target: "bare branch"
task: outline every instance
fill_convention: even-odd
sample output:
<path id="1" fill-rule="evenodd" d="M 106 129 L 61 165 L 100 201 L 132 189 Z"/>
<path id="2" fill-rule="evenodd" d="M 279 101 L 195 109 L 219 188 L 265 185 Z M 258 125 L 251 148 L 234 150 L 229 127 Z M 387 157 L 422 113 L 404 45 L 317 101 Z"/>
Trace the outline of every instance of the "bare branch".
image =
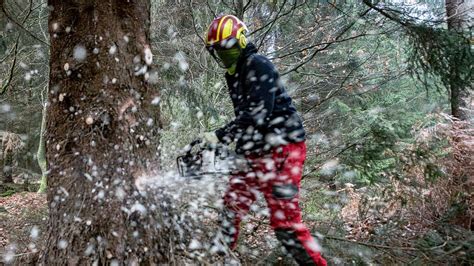
<path id="1" fill-rule="evenodd" d="M 195 23 L 195 19 L 193 9 L 192 0 L 189 1 L 190 10 L 192 21 L 193 26 L 196 36 L 201 40 L 203 44 L 205 44 L 205 40 L 203 39 L 201 35 L 198 31 Z"/>
<path id="2" fill-rule="evenodd" d="M 16 42 L 14 47 L 13 62 L 10 68 L 9 75 L 6 82 L 2 87 L 2 90 L 0 91 L 0 95 L 3 95 L 7 90 L 13 78 L 15 66 L 16 66 L 18 50 L 18 46 L 20 37 L 20 34 L 18 34 L 17 37 Z"/>
<path id="3" fill-rule="evenodd" d="M 243 15 L 245 12 L 249 7 L 252 1 L 253 0 L 248 0 L 247 4 L 243 7 Z"/>
<path id="4" fill-rule="evenodd" d="M 341 37 L 353 27 L 356 23 L 356 21 L 353 21 L 346 27 L 335 37 L 333 42 L 330 42 L 325 45 L 321 48 L 315 50 L 307 59 L 288 70 L 283 73 L 282 74 L 282 75 L 286 75 L 293 71 L 297 70 L 309 62 L 320 52 L 328 48 L 333 44 L 340 40 Z M 367 14 L 370 10 L 371 9 L 368 9 L 358 16 L 362 17 Z"/>
<path id="5" fill-rule="evenodd" d="M 30 3 L 30 7 L 27 15 L 23 21 L 21 23 L 17 21 L 9 14 L 5 8 L 3 1 L 2 2 L 1 9 L 2 13 L 4 13 L 6 17 L 21 29 L 27 33 L 30 36 L 36 40 L 49 47 L 50 45 L 49 43 L 45 41 L 38 37 L 30 31 L 23 26 L 23 24 L 29 16 L 33 10 L 31 7 L 31 0 Z"/>
<path id="6" fill-rule="evenodd" d="M 376 10 L 378 12 L 387 18 L 400 24 L 404 26 L 408 26 L 408 24 L 398 17 L 396 17 L 386 12 L 382 9 L 373 4 L 372 4 L 370 0 L 363 0 L 364 4 L 365 4 L 372 9 Z"/>
<path id="7" fill-rule="evenodd" d="M 216 12 L 212 9 L 210 5 L 209 0 L 206 0 L 206 4 L 208 8 L 208 9 L 212 14 L 214 18 L 218 16 L 217 15 Z"/>
<path id="8" fill-rule="evenodd" d="M 371 54 L 361 63 L 355 67 L 350 70 L 350 71 L 344 78 L 337 89 L 330 91 L 326 96 L 326 97 L 319 102 L 308 109 L 304 112 L 305 114 L 309 112 L 317 106 L 318 106 L 335 96 L 341 90 L 342 90 L 345 84 L 356 70 L 357 70 L 364 65 L 371 59 L 372 59 L 378 50 L 380 46 L 380 43 L 378 43 L 377 46 Z"/>
<path id="9" fill-rule="evenodd" d="M 272 20 L 268 22 L 263 26 L 255 30 L 248 35 L 251 36 L 260 31 L 264 29 L 270 25 L 273 25 L 276 20 L 280 19 L 280 18 L 289 14 L 294 10 L 304 5 L 305 3 L 304 1 L 303 3 L 293 7 L 289 11 L 284 13 L 279 16 L 275 17 L 274 20 Z M 296 1 L 295 2 L 296 4 Z"/>
<path id="10" fill-rule="evenodd" d="M 276 18 L 272 21 L 270 25 L 266 31 L 263 35 L 261 39 L 259 46 L 258 44 L 258 49 L 260 49 L 264 42 L 266 37 L 275 24 L 279 17 L 279 15 L 283 9 L 287 1 L 288 0 L 284 0 L 277 14 L 276 13 Z M 295 0 L 293 7 L 287 13 L 287 14 L 293 10 L 294 10 L 296 5 L 296 1 Z"/>

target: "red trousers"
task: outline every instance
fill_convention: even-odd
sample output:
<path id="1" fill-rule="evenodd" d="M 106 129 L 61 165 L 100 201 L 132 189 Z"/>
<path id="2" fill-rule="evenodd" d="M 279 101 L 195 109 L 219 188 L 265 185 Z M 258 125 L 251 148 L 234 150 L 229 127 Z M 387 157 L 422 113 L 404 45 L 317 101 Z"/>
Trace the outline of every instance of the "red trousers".
<path id="1" fill-rule="evenodd" d="M 302 170 L 306 155 L 306 146 L 304 142 L 298 142 L 274 148 L 272 152 L 262 157 L 252 156 L 247 157 L 251 167 L 251 171 L 239 173 L 231 177 L 229 187 L 224 197 L 225 213 L 221 224 L 226 242 L 232 249 L 236 247 L 239 231 L 239 226 L 242 219 L 248 212 L 252 204 L 256 199 L 256 194 L 259 190 L 265 197 L 270 213 L 270 223 L 278 239 L 292 255 L 300 265 L 326 265 L 326 261 L 320 256 L 320 247 L 313 238 L 307 228 L 302 222 L 299 204 L 299 193 Z"/>

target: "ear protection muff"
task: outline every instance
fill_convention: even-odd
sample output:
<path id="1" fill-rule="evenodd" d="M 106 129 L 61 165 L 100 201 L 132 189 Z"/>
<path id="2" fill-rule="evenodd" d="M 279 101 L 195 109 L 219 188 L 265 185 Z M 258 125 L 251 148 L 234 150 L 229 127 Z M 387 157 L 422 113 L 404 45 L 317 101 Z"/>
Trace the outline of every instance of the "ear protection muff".
<path id="1" fill-rule="evenodd" d="M 245 35 L 241 34 L 240 38 L 239 39 L 239 45 L 243 50 L 246 47 L 247 43 L 247 39 Z"/>

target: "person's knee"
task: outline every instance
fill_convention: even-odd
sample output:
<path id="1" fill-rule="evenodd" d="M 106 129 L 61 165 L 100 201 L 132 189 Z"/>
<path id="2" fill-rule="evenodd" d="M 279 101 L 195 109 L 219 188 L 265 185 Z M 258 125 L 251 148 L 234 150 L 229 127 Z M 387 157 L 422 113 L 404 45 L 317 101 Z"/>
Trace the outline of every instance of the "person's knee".
<path id="1" fill-rule="evenodd" d="M 291 184 L 276 184 L 272 186 L 272 196 L 276 199 L 281 199 L 283 200 L 288 199 L 292 199 L 298 195 L 299 190 L 297 186 L 293 184 L 289 183 Z"/>

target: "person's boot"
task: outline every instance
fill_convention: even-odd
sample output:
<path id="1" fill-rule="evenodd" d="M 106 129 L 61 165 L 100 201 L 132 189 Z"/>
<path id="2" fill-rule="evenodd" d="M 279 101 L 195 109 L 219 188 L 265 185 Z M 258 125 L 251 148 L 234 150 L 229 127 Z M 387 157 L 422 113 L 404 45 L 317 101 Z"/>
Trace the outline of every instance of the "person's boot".
<path id="1" fill-rule="evenodd" d="M 235 214 L 228 210 L 224 210 L 221 214 L 219 220 L 219 226 L 220 228 L 212 240 L 211 245 L 211 253 L 216 254 L 222 255 L 226 255 L 229 253 L 228 251 L 234 248 L 238 232 L 237 231 L 233 222 L 234 222 Z"/>
<path id="2" fill-rule="evenodd" d="M 211 254 L 216 254 L 220 256 L 224 256 L 228 255 L 228 247 L 225 243 L 223 234 L 222 233 L 220 229 L 215 236 L 213 238 L 211 242 L 210 248 L 209 250 Z"/>

